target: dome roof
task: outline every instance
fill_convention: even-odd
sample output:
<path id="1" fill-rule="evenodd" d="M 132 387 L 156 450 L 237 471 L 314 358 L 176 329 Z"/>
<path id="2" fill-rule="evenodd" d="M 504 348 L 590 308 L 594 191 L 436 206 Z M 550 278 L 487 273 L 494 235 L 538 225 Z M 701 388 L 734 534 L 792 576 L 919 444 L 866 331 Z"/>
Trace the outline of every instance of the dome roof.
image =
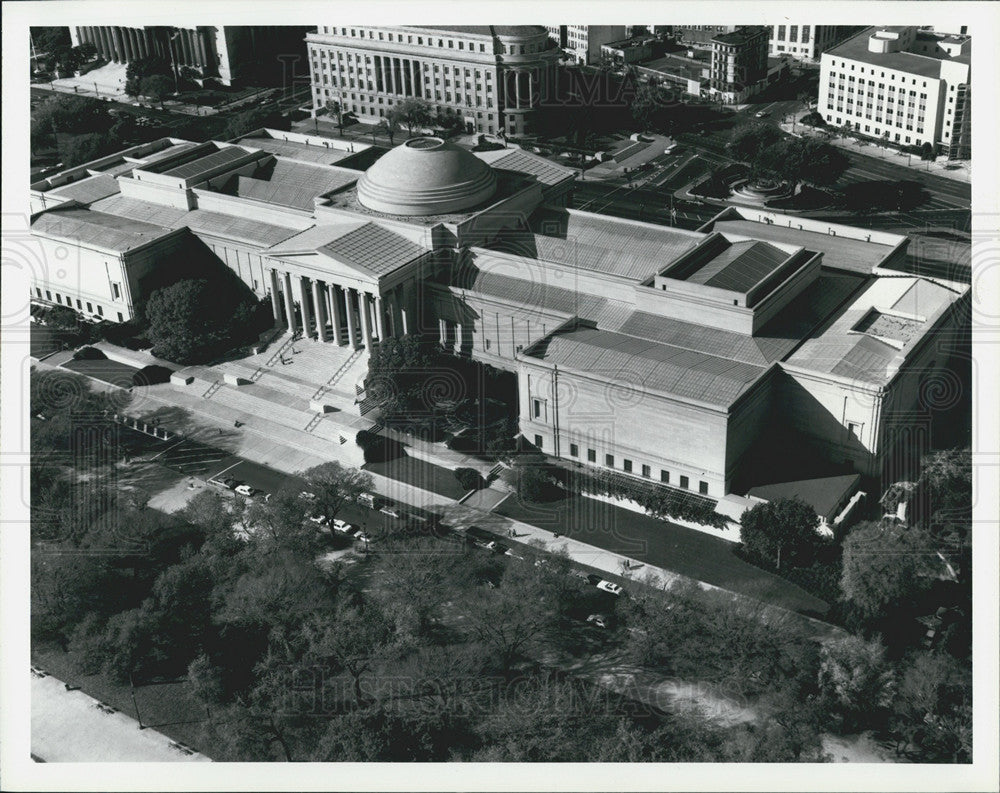
<path id="1" fill-rule="evenodd" d="M 494 194 L 497 184 L 496 175 L 491 167 L 468 151 L 437 137 L 419 137 L 408 140 L 385 154 L 368 169 L 358 182 L 357 196 L 362 205 L 375 211 L 398 215 L 416 216 L 449 213 L 471 208 L 485 201 Z"/>

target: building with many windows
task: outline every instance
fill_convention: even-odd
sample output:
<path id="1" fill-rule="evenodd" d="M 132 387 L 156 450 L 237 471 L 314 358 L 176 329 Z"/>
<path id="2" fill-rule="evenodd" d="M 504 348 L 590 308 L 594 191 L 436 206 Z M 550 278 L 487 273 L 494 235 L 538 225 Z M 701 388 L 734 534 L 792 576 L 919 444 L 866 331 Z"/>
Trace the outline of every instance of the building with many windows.
<path id="1" fill-rule="evenodd" d="M 547 27 L 550 37 L 564 50 L 568 51 L 573 57 L 575 62 L 582 65 L 597 63 L 601 60 L 601 48 L 603 44 L 627 38 L 627 25 L 563 25 Z"/>
<path id="2" fill-rule="evenodd" d="M 971 39 L 968 35 L 945 34 L 905 26 L 869 27 L 822 55 L 819 87 L 818 110 L 829 124 L 839 127 L 849 125 L 859 133 L 903 145 L 935 145 L 952 159 L 964 159 L 971 156 L 971 80 L 970 63 Z"/>
<path id="3" fill-rule="evenodd" d="M 514 147 L 474 154 L 436 137 L 415 137 L 387 152 L 343 141 L 263 130 L 230 143 L 164 139 L 86 164 L 32 185 L 31 235 L 42 249 L 31 287 L 33 300 L 64 305 L 114 322 L 131 318 L 160 276 L 184 260 L 229 269 L 272 310 L 275 323 L 355 360 L 387 337 L 420 333 L 451 351 L 517 375 L 520 433 L 549 456 L 719 498 L 758 486 L 852 472 L 876 478 L 891 467 L 897 444 L 915 448 L 905 432 L 930 410 L 921 396 L 955 354 L 944 345 L 968 319 L 968 286 L 893 270 L 905 257 L 908 239 L 896 235 L 750 209 L 727 208 L 696 232 L 569 209 L 576 172 Z M 323 383 L 335 372 L 316 372 Z"/>
<path id="4" fill-rule="evenodd" d="M 305 55 L 304 36 L 313 28 L 301 26 L 238 26 L 154 27 L 88 26 L 69 28 L 73 46 L 86 42 L 94 44 L 99 55 L 110 61 L 125 63 L 135 59 L 156 56 L 168 61 L 178 67 L 189 67 L 205 78 L 215 78 L 227 86 L 245 79 L 278 81 L 294 74 L 296 62 L 301 70 Z"/>
<path id="5" fill-rule="evenodd" d="M 542 98 L 554 89 L 560 53 L 543 26 L 477 26 L 425 27 L 419 26 L 341 27 L 322 26 L 307 38 L 315 113 L 331 101 L 339 103 L 342 109 L 369 123 L 376 122 L 402 100 L 412 98 L 425 100 L 434 110 L 461 118 L 468 132 L 520 135 L 531 132 Z"/>
<path id="6" fill-rule="evenodd" d="M 742 26 L 731 32 L 717 34 L 711 38 L 712 60 L 710 79 L 710 93 L 724 102 L 733 103 L 741 102 L 764 87 L 768 74 L 768 46 L 769 28 L 762 26 Z"/>
<path id="7" fill-rule="evenodd" d="M 771 36 L 769 44 L 769 53 L 771 57 L 790 56 L 797 60 L 818 61 L 823 52 L 862 29 L 862 26 L 800 25 L 787 23 L 771 26 Z"/>

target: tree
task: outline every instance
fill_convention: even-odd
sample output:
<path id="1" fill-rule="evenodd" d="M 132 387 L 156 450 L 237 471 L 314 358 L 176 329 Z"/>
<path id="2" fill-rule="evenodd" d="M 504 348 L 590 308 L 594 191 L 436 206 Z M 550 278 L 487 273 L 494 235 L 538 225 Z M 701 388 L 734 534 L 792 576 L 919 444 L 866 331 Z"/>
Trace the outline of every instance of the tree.
<path id="1" fill-rule="evenodd" d="M 230 279 L 221 277 L 182 279 L 175 284 L 153 291 L 144 310 L 149 326 L 148 337 L 154 345 L 154 354 L 179 363 L 201 362 L 222 351 L 228 345 L 241 342 L 253 335 L 253 316 L 257 302 L 246 288 L 235 288 Z"/>
<path id="2" fill-rule="evenodd" d="M 161 74 L 154 74 L 144 78 L 141 83 L 141 91 L 142 95 L 155 102 L 159 102 L 162 109 L 163 105 L 163 100 L 174 92 L 174 84 L 173 80 L 166 76 Z"/>
<path id="3" fill-rule="evenodd" d="M 326 617 L 314 620 L 304 628 L 309 643 L 308 656 L 319 663 L 329 665 L 347 672 L 352 677 L 356 704 L 363 707 L 367 698 L 363 690 L 362 681 L 373 669 L 379 656 L 387 651 L 395 635 L 390 625 L 376 608 L 369 606 L 356 606 L 340 603 L 332 618 Z"/>
<path id="4" fill-rule="evenodd" d="M 41 127 L 48 127 L 61 132 L 77 134 L 86 133 L 106 132 L 112 127 L 114 120 L 104 103 L 87 97 L 58 95 L 50 98 L 32 112 L 33 120 Z"/>
<path id="5" fill-rule="evenodd" d="M 285 123 L 279 114 L 273 111 L 260 108 L 253 108 L 232 116 L 229 120 L 222 135 L 227 140 L 237 138 L 264 127 L 282 127 Z"/>
<path id="6" fill-rule="evenodd" d="M 630 112 L 635 123 L 640 129 L 645 130 L 653 129 L 655 122 L 660 118 L 662 107 L 660 97 L 661 93 L 658 87 L 651 85 L 640 86 L 636 92 L 630 107 Z"/>
<path id="7" fill-rule="evenodd" d="M 885 649 L 877 639 L 867 640 L 854 635 L 836 641 L 825 643 L 820 652 L 819 685 L 821 694 L 831 711 L 840 718 L 842 731 L 847 732 L 879 725 L 893 699 L 895 685 L 893 671 L 885 659 Z"/>
<path id="8" fill-rule="evenodd" d="M 103 157 L 116 151 L 119 147 L 119 141 L 108 133 L 91 133 L 76 136 L 62 147 L 62 159 L 64 167 L 73 167 Z"/>
<path id="9" fill-rule="evenodd" d="M 144 79 L 154 75 L 172 76 L 172 71 L 169 61 L 157 56 L 142 58 L 137 58 L 129 61 L 126 70 L 125 94 L 136 98 L 142 94 L 142 84 Z"/>
<path id="10" fill-rule="evenodd" d="M 429 103 L 422 99 L 416 98 L 408 98 L 400 101 L 395 105 L 396 118 L 407 127 L 408 133 L 412 136 L 415 129 L 429 124 L 432 118 L 431 107 Z"/>
<path id="11" fill-rule="evenodd" d="M 794 191 L 802 182 L 820 187 L 833 185 L 847 169 L 851 163 L 842 150 L 828 143 L 809 137 L 784 139 L 759 152 L 752 162 L 752 166 L 758 171 L 790 182 Z"/>
<path id="12" fill-rule="evenodd" d="M 963 542 L 968 539 L 971 520 L 972 496 L 972 475 L 971 452 L 970 448 L 957 448 L 935 452 L 924 457 L 921 463 L 921 474 L 912 502 L 914 509 L 913 521 L 933 531 L 936 535 Z"/>
<path id="13" fill-rule="evenodd" d="M 338 130 L 342 132 L 343 128 L 343 109 L 342 104 L 338 101 L 330 99 L 326 101 L 324 106 L 328 114 L 336 117 Z"/>
<path id="14" fill-rule="evenodd" d="M 315 509 L 330 520 L 336 517 L 346 504 L 356 502 L 358 497 L 364 492 L 374 491 L 374 481 L 370 473 L 343 466 L 339 462 L 333 461 L 316 466 L 305 471 L 302 475 L 310 492 L 316 494 Z"/>
<path id="15" fill-rule="evenodd" d="M 542 501 L 552 489 L 545 469 L 536 465 L 517 465 L 515 469 L 517 476 L 517 491 L 519 498 L 525 501 L 533 502 Z"/>
<path id="16" fill-rule="evenodd" d="M 779 141 L 782 136 L 779 130 L 772 126 L 764 124 L 750 124 L 738 129 L 728 145 L 728 149 L 734 158 L 743 162 L 751 163 L 765 150 Z"/>
<path id="17" fill-rule="evenodd" d="M 966 763 L 971 761 L 971 675 L 955 659 L 945 654 L 924 652 L 919 652 L 909 658 L 903 668 L 893 706 L 890 728 L 901 748 L 916 747 L 920 762 L 939 762 Z"/>
<path id="18" fill-rule="evenodd" d="M 889 523 L 863 522 L 854 527 L 843 543 L 843 560 L 841 587 L 845 598 L 854 605 L 865 619 L 875 620 L 912 606 L 920 595 L 928 590 L 934 573 L 943 568 L 930 535 L 922 530 Z"/>
<path id="19" fill-rule="evenodd" d="M 75 48 L 82 63 L 96 58 L 97 52 L 96 46 L 93 42 L 87 41 L 82 43 Z"/>
<path id="20" fill-rule="evenodd" d="M 49 52 L 60 47 L 69 47 L 71 44 L 71 40 L 69 28 L 65 26 L 51 27 L 46 27 L 32 26 L 30 30 L 31 39 L 38 53 L 41 54 Z"/>
<path id="21" fill-rule="evenodd" d="M 391 110 L 377 123 L 377 129 L 389 137 L 390 145 L 394 145 L 394 137 L 396 133 L 400 128 L 398 113 L 396 110 Z"/>
<path id="22" fill-rule="evenodd" d="M 758 559 L 772 561 L 779 570 L 783 562 L 790 562 L 794 564 L 808 564 L 821 540 L 818 534 L 819 518 L 814 509 L 799 498 L 793 498 L 761 503 L 744 512 L 741 518 L 740 540 L 747 552 Z"/>

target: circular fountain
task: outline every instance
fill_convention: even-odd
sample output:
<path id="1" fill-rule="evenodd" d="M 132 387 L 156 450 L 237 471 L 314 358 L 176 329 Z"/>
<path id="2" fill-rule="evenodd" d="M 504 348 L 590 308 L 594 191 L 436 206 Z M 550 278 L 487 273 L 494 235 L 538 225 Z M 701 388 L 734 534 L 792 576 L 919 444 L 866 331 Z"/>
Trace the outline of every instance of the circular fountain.
<path id="1" fill-rule="evenodd" d="M 792 189 L 789 183 L 781 180 L 763 179 L 742 179 L 735 182 L 730 186 L 732 197 L 742 202 L 758 206 L 764 206 L 768 200 L 792 196 Z"/>

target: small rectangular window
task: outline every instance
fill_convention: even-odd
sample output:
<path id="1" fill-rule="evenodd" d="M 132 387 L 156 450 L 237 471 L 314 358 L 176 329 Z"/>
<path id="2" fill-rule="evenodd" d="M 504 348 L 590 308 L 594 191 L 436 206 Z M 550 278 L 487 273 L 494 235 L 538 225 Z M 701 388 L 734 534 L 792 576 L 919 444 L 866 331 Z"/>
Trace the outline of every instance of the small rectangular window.
<path id="1" fill-rule="evenodd" d="M 708 494 L 708 483 L 704 481 L 699 481 L 699 493 L 706 495 Z"/>
<path id="2" fill-rule="evenodd" d="M 91 303 L 87 301 L 86 306 L 87 304 L 87 311 L 92 314 L 93 312 L 93 308 Z"/>
<path id="3" fill-rule="evenodd" d="M 641 470 L 642 476 L 646 478 L 651 478 L 651 466 L 643 464 Z"/>
<path id="4" fill-rule="evenodd" d="M 114 299 L 120 299 L 120 289 L 118 283 L 113 283 L 112 286 Z"/>
<path id="5" fill-rule="evenodd" d="M 605 462 L 606 466 L 610 467 L 614 467 L 615 460 L 614 455 L 610 454 L 606 454 L 605 458 Z"/>
<path id="6" fill-rule="evenodd" d="M 632 472 L 633 468 L 632 460 L 626 459 L 623 462 L 623 467 L 624 471 L 628 472 Z"/>
<path id="7" fill-rule="evenodd" d="M 82 301 L 78 298 L 76 299 L 77 307 L 80 310 L 82 310 Z"/>
<path id="8" fill-rule="evenodd" d="M 588 459 L 588 462 L 596 463 L 596 450 L 592 449 L 588 449 L 587 455 Z"/>
<path id="9" fill-rule="evenodd" d="M 117 312 L 118 322 L 124 322 L 124 318 L 121 312 Z"/>
<path id="10" fill-rule="evenodd" d="M 535 434 L 534 438 L 535 446 L 540 449 L 543 445 L 543 438 L 540 434 Z"/>
<path id="11" fill-rule="evenodd" d="M 570 456 L 575 457 L 579 457 L 579 448 L 577 444 L 570 444 Z"/>
<path id="12" fill-rule="evenodd" d="M 101 305 L 97 305 L 97 309 L 98 315 L 103 317 L 104 315 L 103 308 Z"/>
<path id="13" fill-rule="evenodd" d="M 37 297 L 41 298 L 42 296 L 42 291 L 40 288 L 36 287 L 35 289 Z"/>
<path id="14" fill-rule="evenodd" d="M 670 476 L 669 471 L 661 469 L 660 476 L 661 482 L 669 484 L 670 480 Z"/>
<path id="15" fill-rule="evenodd" d="M 856 438 L 860 438 L 861 434 L 862 426 L 860 423 L 852 422 L 848 422 L 848 428 L 850 435 Z"/>
<path id="16" fill-rule="evenodd" d="M 538 419 L 541 415 L 541 400 L 537 399 L 533 399 L 533 418 Z"/>
<path id="17" fill-rule="evenodd" d="M 51 302 L 52 299 L 52 295 L 50 290 L 46 290 L 45 295 L 46 293 L 46 299 Z"/>
<path id="18" fill-rule="evenodd" d="M 680 487 L 685 489 L 689 489 L 689 477 L 684 475 L 680 475 Z"/>
<path id="19" fill-rule="evenodd" d="M 61 295 L 58 293 L 56 293 L 56 302 L 60 304 L 62 303 Z"/>

